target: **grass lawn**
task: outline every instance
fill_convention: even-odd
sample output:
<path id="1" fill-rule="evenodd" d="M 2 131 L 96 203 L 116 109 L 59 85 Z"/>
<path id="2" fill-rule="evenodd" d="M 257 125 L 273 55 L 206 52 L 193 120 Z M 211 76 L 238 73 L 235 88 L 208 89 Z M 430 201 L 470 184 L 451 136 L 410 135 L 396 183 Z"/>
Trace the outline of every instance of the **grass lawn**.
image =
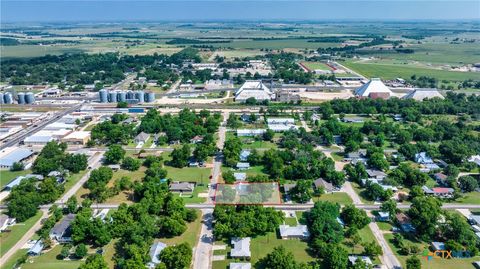
<path id="1" fill-rule="evenodd" d="M 104 247 L 104 258 L 107 263 L 109 269 L 114 269 L 115 263 L 113 259 L 115 252 L 115 243 L 119 240 L 112 240 L 105 246 Z"/>
<path id="2" fill-rule="evenodd" d="M 12 180 L 18 176 L 26 175 L 27 174 L 31 173 L 31 170 L 15 171 L 15 172 L 8 170 L 0 170 L 0 189 L 4 189 L 2 188 L 9 183 Z"/>
<path id="3" fill-rule="evenodd" d="M 42 216 L 42 212 L 38 210 L 37 214 L 24 222 L 16 224 L 7 228 L 11 232 L 2 232 L 0 235 L 0 256 L 3 256 L 13 245 L 19 241 L 22 237 Z"/>
<path id="4" fill-rule="evenodd" d="M 365 196 L 365 192 L 364 188 L 361 188 L 356 182 L 352 182 L 351 184 L 356 193 L 358 194 L 362 202 L 366 204 L 373 204 L 374 202 L 375 201 L 368 200 Z"/>
<path id="5" fill-rule="evenodd" d="M 476 80 L 480 79 L 480 73 L 470 72 L 461 72 L 441 70 L 421 67 L 415 67 L 410 65 L 396 66 L 390 64 L 370 63 L 363 63 L 351 61 L 346 61 L 341 63 L 367 77 L 379 77 L 383 79 L 394 79 L 398 77 L 406 79 L 411 77 L 412 75 L 433 77 L 439 80 L 445 80 L 462 81 L 468 79 L 472 79 Z"/>
<path id="6" fill-rule="evenodd" d="M 393 227 L 392 224 L 391 224 L 387 222 L 377 222 L 377 224 L 381 230 L 386 231 L 391 231 L 392 227 Z"/>
<path id="7" fill-rule="evenodd" d="M 79 267 L 82 262 L 81 260 L 59 260 L 55 257 L 60 254 L 62 247 L 61 245 L 57 245 L 52 249 L 45 253 L 44 253 L 37 257 L 33 257 L 28 260 L 23 266 L 22 264 L 22 269 L 75 269 Z"/>
<path id="8" fill-rule="evenodd" d="M 312 71 L 317 70 L 323 70 L 327 71 L 332 69 L 329 66 L 322 62 L 301 62 L 304 66 Z"/>
<path id="9" fill-rule="evenodd" d="M 474 269 L 472 262 L 479 260 L 479 256 L 473 258 L 457 259 L 444 259 L 436 258 L 429 261 L 422 257 L 420 257 L 421 263 L 423 269 L 435 269 L 439 268 L 446 269 L 460 269 L 458 268 L 467 269 Z M 402 264 L 405 269 L 406 265 L 406 261 L 409 256 L 398 254 L 399 249 L 393 244 L 393 234 L 384 234 L 384 236 L 390 246 L 395 254 Z M 407 239 L 404 239 L 410 242 L 419 246 L 420 248 L 420 252 L 427 247 L 427 244 L 423 242 L 413 242 Z"/>
<path id="10" fill-rule="evenodd" d="M 296 218 L 285 218 L 285 225 L 294 226 L 296 226 L 298 223 Z"/>
<path id="11" fill-rule="evenodd" d="M 211 173 L 211 168 L 192 167 L 176 168 L 171 166 L 165 165 L 165 169 L 168 171 L 167 178 L 171 178 L 174 181 L 184 181 L 202 183 L 207 184 L 209 180 L 209 177 Z"/>
<path id="12" fill-rule="evenodd" d="M 201 228 L 201 221 L 202 219 L 200 210 L 196 210 L 198 215 L 197 219 L 193 222 L 191 223 L 187 223 L 187 229 L 182 235 L 171 238 L 160 238 L 159 241 L 160 241 L 167 244 L 168 245 L 176 245 L 185 242 L 187 242 L 192 248 L 196 246 L 199 236 Z"/>
<path id="13" fill-rule="evenodd" d="M 76 174 L 71 174 L 68 178 L 64 185 L 66 191 L 73 187 L 77 181 L 78 181 L 86 174 L 88 170 L 83 170 Z"/>
<path id="14" fill-rule="evenodd" d="M 331 154 L 332 158 L 336 161 L 341 161 L 345 158 L 344 157 L 341 153 L 336 152 L 332 152 Z"/>
<path id="15" fill-rule="evenodd" d="M 5 269 L 14 269 L 14 267 L 18 259 L 22 257 L 23 255 L 27 253 L 28 250 L 26 249 L 20 249 L 8 259 L 5 263 L 2 268 Z"/>
<path id="16" fill-rule="evenodd" d="M 254 141 L 250 143 L 243 142 L 247 140 L 242 140 L 243 144 L 242 142 L 242 149 L 269 149 L 276 148 L 276 144 L 269 141 L 264 141 L 260 140 Z"/>
<path id="17" fill-rule="evenodd" d="M 349 197 L 347 193 L 341 192 L 335 192 L 333 193 L 323 194 L 319 197 L 313 197 L 313 201 L 315 202 L 320 201 L 327 201 L 341 204 L 343 205 L 350 204 L 353 202 L 351 198 Z"/>
<path id="18" fill-rule="evenodd" d="M 204 185 L 202 186 L 196 186 L 191 196 L 185 195 L 182 196 L 183 199 L 186 204 L 195 203 L 203 203 L 207 200 L 206 199 L 205 197 L 198 197 L 198 194 L 201 193 L 208 193 L 208 188 Z M 175 195 L 179 196 L 179 194 L 175 194 Z"/>
<path id="19" fill-rule="evenodd" d="M 464 196 L 454 201 L 454 203 L 473 204 L 480 204 L 480 192 L 472 192 L 464 194 Z"/>

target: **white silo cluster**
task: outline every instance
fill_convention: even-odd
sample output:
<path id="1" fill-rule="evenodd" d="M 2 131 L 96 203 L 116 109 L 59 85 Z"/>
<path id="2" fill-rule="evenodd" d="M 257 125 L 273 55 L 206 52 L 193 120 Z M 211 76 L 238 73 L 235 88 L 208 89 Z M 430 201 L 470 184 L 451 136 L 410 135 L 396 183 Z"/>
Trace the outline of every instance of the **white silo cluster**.
<path id="1" fill-rule="evenodd" d="M 17 98 L 17 103 L 21 105 L 28 104 L 33 104 L 35 101 L 35 97 L 33 93 L 31 92 L 18 92 L 17 95 L 16 100 Z M 4 93 L 0 93 L 0 104 L 13 104 L 14 102 L 14 97 L 12 93 L 10 92 L 6 92 Z"/>
<path id="2" fill-rule="evenodd" d="M 151 92 L 137 91 L 119 91 L 103 89 L 99 91 L 99 103 L 107 103 L 126 102 L 130 104 L 137 103 L 142 103 L 146 102 L 149 103 L 155 101 L 155 93 Z"/>

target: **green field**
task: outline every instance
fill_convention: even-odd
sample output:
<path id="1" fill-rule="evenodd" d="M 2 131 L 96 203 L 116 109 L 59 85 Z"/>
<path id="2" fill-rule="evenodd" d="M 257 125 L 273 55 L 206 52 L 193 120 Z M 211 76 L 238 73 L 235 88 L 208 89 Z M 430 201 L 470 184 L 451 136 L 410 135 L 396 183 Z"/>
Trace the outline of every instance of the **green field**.
<path id="1" fill-rule="evenodd" d="M 12 246 L 20 240 L 23 236 L 42 216 L 42 212 L 38 211 L 35 216 L 32 217 L 24 222 L 16 224 L 7 228 L 7 230 L 11 230 L 8 232 L 2 232 L 0 235 L 0 256 L 3 256 L 8 250 L 12 248 Z"/>
<path id="2" fill-rule="evenodd" d="M 341 204 L 343 205 L 350 204 L 352 203 L 352 199 L 346 193 L 342 192 L 333 192 L 335 193 L 323 194 L 319 197 L 313 197 L 313 201 L 315 202 L 320 201 L 327 201 Z"/>
<path id="3" fill-rule="evenodd" d="M 443 80 L 462 81 L 468 79 L 480 79 L 480 73 L 468 72 L 462 72 L 439 70 L 426 68 L 407 66 L 397 66 L 386 64 L 363 63 L 350 61 L 346 61 L 341 63 L 351 69 L 369 78 L 378 77 L 388 80 L 400 77 L 408 80 L 412 75 L 421 76 L 427 76 L 436 78 L 439 80 Z"/>
<path id="4" fill-rule="evenodd" d="M 324 63 L 320 62 L 301 62 L 302 66 L 303 65 L 312 71 L 317 70 L 321 70 L 328 71 L 332 69 L 329 66 Z"/>
<path id="5" fill-rule="evenodd" d="M 27 262 L 23 266 L 22 264 L 22 269 L 75 269 L 79 267 L 82 261 L 78 260 L 59 260 L 55 258 L 59 255 L 61 251 L 62 247 L 61 245 L 57 245 L 52 249 L 45 253 L 37 257 L 33 257 L 29 258 Z"/>
<path id="6" fill-rule="evenodd" d="M 3 266 L 2 269 L 14 269 L 14 267 L 18 259 L 20 259 L 23 255 L 27 253 L 28 250 L 26 249 L 20 249 L 7 260 Z"/>

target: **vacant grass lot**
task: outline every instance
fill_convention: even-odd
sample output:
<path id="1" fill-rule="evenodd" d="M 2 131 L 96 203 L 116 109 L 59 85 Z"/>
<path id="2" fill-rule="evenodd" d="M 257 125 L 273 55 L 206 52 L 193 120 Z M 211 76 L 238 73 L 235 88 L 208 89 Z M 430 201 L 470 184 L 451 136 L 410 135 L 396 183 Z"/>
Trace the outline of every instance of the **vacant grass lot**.
<path id="1" fill-rule="evenodd" d="M 0 235 L 0 256 L 3 256 L 13 245 L 19 241 L 22 237 L 42 216 L 42 212 L 38 210 L 37 214 L 24 222 L 15 224 L 15 225 L 8 227 L 9 232 L 2 232 Z"/>
<path id="2" fill-rule="evenodd" d="M 312 71 L 317 70 L 323 70 L 327 71 L 332 69 L 327 65 L 325 63 L 319 62 L 301 62 L 303 65 Z"/>
<path id="3" fill-rule="evenodd" d="M 3 266 L 2 269 L 14 269 L 14 267 L 18 259 L 22 257 L 23 255 L 27 253 L 28 250 L 26 249 L 20 249 L 7 260 Z"/>
<path id="4" fill-rule="evenodd" d="M 394 79 L 400 77 L 406 79 L 410 78 L 412 75 L 433 77 L 439 80 L 443 80 L 462 81 L 468 79 L 472 79 L 476 80 L 480 79 L 480 73 L 468 72 L 461 72 L 449 71 L 425 68 L 408 66 L 409 65 L 401 66 L 397 66 L 385 64 L 362 63 L 350 61 L 346 61 L 341 63 L 366 77 L 379 77 L 383 79 Z"/>
<path id="5" fill-rule="evenodd" d="M 319 197 L 313 197 L 313 201 L 315 202 L 320 201 L 327 201 L 341 204 L 342 205 L 350 204 L 353 202 L 351 198 L 346 193 L 342 192 L 335 192 L 333 193 L 323 194 Z"/>

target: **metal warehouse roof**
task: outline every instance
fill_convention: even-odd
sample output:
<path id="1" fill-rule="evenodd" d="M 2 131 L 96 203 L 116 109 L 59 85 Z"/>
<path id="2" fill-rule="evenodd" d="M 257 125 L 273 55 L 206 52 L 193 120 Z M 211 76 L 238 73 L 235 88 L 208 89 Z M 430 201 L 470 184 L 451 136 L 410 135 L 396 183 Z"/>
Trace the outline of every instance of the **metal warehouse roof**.
<path id="1" fill-rule="evenodd" d="M 29 157 L 33 155 L 33 151 L 29 149 L 23 148 L 18 148 L 14 150 L 5 155 L 0 158 L 0 166 L 12 166 L 14 162 L 20 162 L 20 161 Z"/>

